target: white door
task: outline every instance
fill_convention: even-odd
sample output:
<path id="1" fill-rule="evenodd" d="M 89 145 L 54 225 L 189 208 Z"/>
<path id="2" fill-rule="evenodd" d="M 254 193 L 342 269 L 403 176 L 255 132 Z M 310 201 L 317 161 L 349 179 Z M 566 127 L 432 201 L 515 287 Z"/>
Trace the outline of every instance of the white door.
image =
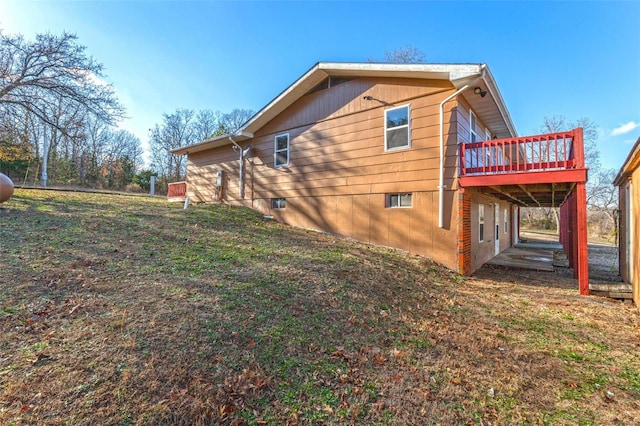
<path id="1" fill-rule="evenodd" d="M 498 204 L 494 204 L 494 241 L 495 255 L 499 254 L 500 250 L 500 241 L 499 222 L 500 224 L 499 208 Z"/>

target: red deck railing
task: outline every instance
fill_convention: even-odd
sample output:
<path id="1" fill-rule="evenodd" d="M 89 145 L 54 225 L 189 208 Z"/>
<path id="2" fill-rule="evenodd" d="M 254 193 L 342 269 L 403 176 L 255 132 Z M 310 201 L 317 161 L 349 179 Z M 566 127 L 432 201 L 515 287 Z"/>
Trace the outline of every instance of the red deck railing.
<path id="1" fill-rule="evenodd" d="M 563 170 L 584 167 L 583 152 L 582 129 L 578 128 L 568 132 L 504 139 L 499 139 L 470 143 L 463 143 L 459 145 L 460 155 L 460 176 L 479 174 L 512 173 L 534 171 Z"/>
<path id="2" fill-rule="evenodd" d="M 171 201 L 175 200 L 179 200 L 184 201 L 186 197 L 187 182 L 181 182 L 168 183 L 168 189 L 167 198 Z"/>

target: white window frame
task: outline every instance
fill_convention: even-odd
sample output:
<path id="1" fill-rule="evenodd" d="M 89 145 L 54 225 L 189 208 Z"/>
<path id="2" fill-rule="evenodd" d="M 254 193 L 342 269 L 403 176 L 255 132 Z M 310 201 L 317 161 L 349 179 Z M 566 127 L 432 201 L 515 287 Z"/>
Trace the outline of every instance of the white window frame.
<path id="1" fill-rule="evenodd" d="M 392 151 L 407 149 L 411 149 L 411 109 L 410 104 L 407 104 L 396 107 L 387 109 L 384 112 L 384 140 L 385 152 Z M 389 131 L 397 130 L 397 129 L 407 128 L 407 145 L 389 148 L 388 145 L 388 135 Z M 394 127 L 390 128 L 387 127 L 387 116 L 389 112 L 405 108 L 407 109 L 407 124 Z"/>
<path id="2" fill-rule="evenodd" d="M 509 224 L 508 215 L 508 210 L 510 209 L 505 208 L 504 211 L 503 215 L 504 217 L 503 221 L 504 223 L 504 234 L 507 234 L 508 232 L 508 222 Z"/>
<path id="3" fill-rule="evenodd" d="M 274 209 L 285 209 L 286 207 L 286 198 L 279 197 L 281 198 L 272 198 L 271 201 L 271 208 Z"/>
<path id="4" fill-rule="evenodd" d="M 288 132 L 283 134 L 277 135 L 274 138 L 274 168 L 287 167 L 290 163 L 290 137 Z M 278 149 L 278 138 L 286 137 L 287 141 L 287 145 L 286 149 Z M 277 159 L 278 154 L 285 152 L 287 160 L 285 164 L 278 164 Z"/>
<path id="5" fill-rule="evenodd" d="M 483 204 L 479 204 L 478 207 L 478 223 L 479 227 L 478 229 L 479 235 L 478 233 L 479 242 L 484 242 L 484 234 L 485 228 L 484 230 L 485 220 L 485 205 Z"/>
<path id="6" fill-rule="evenodd" d="M 478 142 L 480 141 L 480 137 L 477 130 L 477 117 L 475 113 L 471 110 L 470 109 L 469 123 L 470 137 L 470 141 L 471 143 Z"/>
<path id="7" fill-rule="evenodd" d="M 485 129 L 485 141 L 487 141 L 491 140 L 491 134 L 488 129 Z"/>
<path id="8" fill-rule="evenodd" d="M 413 208 L 413 200 L 412 193 L 390 193 L 385 195 L 385 208 Z M 403 195 L 404 197 L 409 196 L 409 204 L 403 204 Z M 397 201 L 393 203 L 394 196 Z"/>

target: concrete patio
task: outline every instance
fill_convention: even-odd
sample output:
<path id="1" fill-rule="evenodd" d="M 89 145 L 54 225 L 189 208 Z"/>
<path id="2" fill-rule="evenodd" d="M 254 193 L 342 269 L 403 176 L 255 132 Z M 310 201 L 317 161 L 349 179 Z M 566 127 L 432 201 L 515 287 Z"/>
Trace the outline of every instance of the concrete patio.
<path id="1" fill-rule="evenodd" d="M 535 270 L 539 271 L 553 272 L 554 268 L 554 251 L 563 249 L 559 242 L 545 241 L 541 241 L 522 242 L 517 244 L 513 247 L 508 248 L 486 263 L 489 265 L 518 269 Z"/>

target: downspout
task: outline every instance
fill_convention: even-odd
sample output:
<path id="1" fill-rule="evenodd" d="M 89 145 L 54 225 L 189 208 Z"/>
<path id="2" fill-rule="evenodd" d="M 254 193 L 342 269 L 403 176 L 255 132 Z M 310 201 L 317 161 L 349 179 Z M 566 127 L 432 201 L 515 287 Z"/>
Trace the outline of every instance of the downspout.
<path id="1" fill-rule="evenodd" d="M 244 200 L 244 184 L 243 180 L 244 174 L 243 166 L 244 160 L 243 150 L 241 146 L 237 142 L 233 140 L 231 135 L 227 138 L 232 142 L 234 151 L 239 152 L 239 198 Z"/>
<path id="2" fill-rule="evenodd" d="M 485 66 L 484 63 L 481 67 L 481 72 L 479 76 L 446 98 L 439 104 L 440 132 L 439 138 L 440 150 L 439 175 L 439 183 L 438 187 L 439 191 L 439 228 L 444 228 L 444 191 L 445 187 L 444 182 L 444 104 L 446 103 L 484 77 L 485 73 Z"/>

